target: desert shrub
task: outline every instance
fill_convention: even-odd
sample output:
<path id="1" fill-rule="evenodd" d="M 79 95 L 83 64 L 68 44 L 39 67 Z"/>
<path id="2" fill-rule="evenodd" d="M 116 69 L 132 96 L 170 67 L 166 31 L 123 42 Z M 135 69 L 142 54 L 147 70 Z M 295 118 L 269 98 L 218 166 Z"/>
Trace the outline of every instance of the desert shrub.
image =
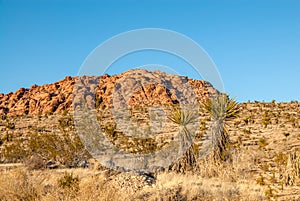
<path id="1" fill-rule="evenodd" d="M 256 177 L 256 183 L 260 185 L 265 185 L 265 180 L 263 176 L 262 175 L 261 173 L 257 179 Z"/>
<path id="2" fill-rule="evenodd" d="M 74 176 L 73 173 L 68 173 L 66 171 L 62 177 L 58 179 L 58 186 L 64 189 L 68 188 L 69 189 L 76 191 L 80 190 L 79 189 L 79 180 L 78 176 Z"/>
<path id="3" fill-rule="evenodd" d="M 263 148 L 264 147 L 268 144 L 265 138 L 259 138 L 258 143 L 259 148 Z"/>
<path id="4" fill-rule="evenodd" d="M 74 125 L 74 121 L 72 117 L 70 116 L 64 116 L 58 120 L 59 126 L 62 130 L 64 130 L 69 127 L 72 127 Z"/>
<path id="5" fill-rule="evenodd" d="M 85 150 L 81 141 L 77 135 L 72 138 L 69 134 L 65 134 L 60 135 L 50 134 L 41 134 L 29 140 L 28 144 L 29 150 L 28 150 L 31 154 L 38 154 L 47 160 L 54 160 L 65 166 L 70 167 L 76 166 L 75 162 L 89 158 L 89 153 Z"/>
<path id="6" fill-rule="evenodd" d="M 277 198 L 277 195 L 274 189 L 272 189 L 269 185 L 268 187 L 265 191 L 265 194 L 269 201 L 270 200 L 274 200 L 272 199 Z"/>
<path id="7" fill-rule="evenodd" d="M 7 119 L 7 115 L 1 115 L 1 120 L 6 120 Z"/>
<path id="8" fill-rule="evenodd" d="M 64 109 L 62 113 L 63 116 L 67 116 L 68 114 L 68 110 L 66 109 Z"/>
<path id="9" fill-rule="evenodd" d="M 45 160 L 40 156 L 36 154 L 34 155 L 33 155 L 29 158 L 25 159 L 23 162 L 28 169 L 29 170 L 33 170 L 44 169 L 45 167 Z"/>
<path id="10" fill-rule="evenodd" d="M 64 166 L 69 167 L 76 167 L 78 162 L 88 159 L 90 156 L 88 152 L 85 149 L 79 137 L 77 136 L 73 136 L 70 134 L 65 133 L 61 134 L 39 133 L 33 133 L 34 137 L 30 137 L 24 140 L 16 139 L 3 144 L 1 148 L 1 155 L 3 161 L 8 162 L 23 162 L 28 165 L 29 168 L 38 169 L 38 167 L 42 167 L 44 162 L 40 161 L 43 159 L 44 161 L 53 160 Z"/>
<path id="11" fill-rule="evenodd" d="M 262 118 L 262 124 L 263 124 L 265 128 L 270 124 L 271 124 L 271 119 L 268 114 L 269 113 L 265 112 Z"/>
<path id="12" fill-rule="evenodd" d="M 268 172 L 270 167 L 271 166 L 267 163 L 262 163 L 260 167 L 260 169 L 264 171 L 264 172 Z"/>
<path id="13" fill-rule="evenodd" d="M 245 117 L 242 119 L 245 124 L 248 125 L 250 117 Z"/>
<path id="14" fill-rule="evenodd" d="M 1 149 L 2 159 L 4 161 L 10 163 L 21 162 L 21 161 L 29 156 L 29 153 L 26 151 L 25 150 L 24 144 L 20 140 L 16 140 L 16 141 L 4 144 Z"/>
<path id="15" fill-rule="evenodd" d="M 275 161 L 279 166 L 283 165 L 286 165 L 287 164 L 288 156 L 286 154 L 282 153 L 277 153 L 275 156 L 274 162 Z"/>
<path id="16" fill-rule="evenodd" d="M 60 191 L 63 196 L 62 198 L 65 199 L 69 200 L 73 200 L 78 196 L 80 188 L 79 185 L 79 180 L 78 176 L 74 176 L 73 173 L 67 173 L 66 171 L 62 177 L 58 179 L 58 187 L 62 189 Z"/>
<path id="17" fill-rule="evenodd" d="M 105 126 L 105 132 L 108 136 L 110 138 L 113 140 L 116 140 L 118 136 L 117 134 L 118 134 L 116 130 L 116 125 L 114 124 L 108 124 L 106 125 Z"/>
<path id="18" fill-rule="evenodd" d="M 141 154 L 152 153 L 160 148 L 157 143 L 153 138 L 149 137 L 143 138 L 133 137 L 129 137 L 122 132 L 116 130 L 116 126 L 114 123 L 110 123 L 103 126 L 106 135 L 112 142 L 115 145 L 114 149 L 126 150 L 127 151 L 133 153 L 137 153 Z"/>
<path id="19" fill-rule="evenodd" d="M 14 129 L 15 129 L 15 123 L 13 122 L 7 121 L 6 126 L 6 128 L 11 130 Z"/>
<path id="20" fill-rule="evenodd" d="M 247 135 L 247 136 L 251 134 L 251 132 L 250 128 L 248 129 L 245 128 L 241 131 L 243 131 L 243 133 Z"/>
<path id="21" fill-rule="evenodd" d="M 135 146 L 138 153 L 146 154 L 147 153 L 153 153 L 156 149 L 157 151 L 157 143 L 151 138 L 133 138 L 133 140 L 134 146 Z"/>
<path id="22" fill-rule="evenodd" d="M 290 117 L 289 121 L 292 125 L 294 129 L 295 128 L 297 127 L 297 119 L 294 117 Z"/>

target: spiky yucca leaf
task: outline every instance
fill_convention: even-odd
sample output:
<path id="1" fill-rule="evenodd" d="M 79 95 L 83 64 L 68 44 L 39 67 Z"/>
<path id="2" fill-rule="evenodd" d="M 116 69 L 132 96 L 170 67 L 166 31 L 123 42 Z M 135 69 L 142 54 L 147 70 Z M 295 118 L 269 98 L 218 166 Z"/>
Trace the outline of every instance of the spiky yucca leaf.
<path id="1" fill-rule="evenodd" d="M 192 140 L 190 131 L 187 129 L 187 125 L 195 122 L 197 118 L 197 113 L 196 113 L 192 110 L 186 109 L 182 109 L 178 107 L 174 107 L 176 108 L 173 108 L 173 111 L 169 117 L 168 115 L 168 119 L 179 126 L 179 133 L 181 136 L 181 141 L 183 142 L 184 146 L 188 145 L 189 147 L 192 143 Z"/>
<path id="2" fill-rule="evenodd" d="M 191 123 L 195 122 L 195 121 L 197 118 L 197 116 L 195 112 L 194 111 L 190 111 L 185 109 L 183 109 L 176 107 L 168 118 L 170 120 L 174 123 L 181 126 L 185 126 Z"/>
<path id="3" fill-rule="evenodd" d="M 228 120 L 237 117 L 239 110 L 238 104 L 233 98 L 229 98 L 226 94 L 220 94 L 222 95 L 217 96 L 207 100 L 207 101 L 202 103 L 202 108 L 203 108 L 211 115 L 212 119 L 217 120 Z"/>

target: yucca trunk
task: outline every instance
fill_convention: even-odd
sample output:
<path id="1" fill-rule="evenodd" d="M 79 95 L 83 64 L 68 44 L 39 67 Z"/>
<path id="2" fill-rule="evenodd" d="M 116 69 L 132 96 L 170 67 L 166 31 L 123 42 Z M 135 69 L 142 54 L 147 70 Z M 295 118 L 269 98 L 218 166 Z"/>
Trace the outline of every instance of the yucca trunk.
<path id="1" fill-rule="evenodd" d="M 180 159 L 179 158 L 176 162 L 169 166 L 168 170 L 171 171 L 173 171 L 179 173 L 184 173 L 188 171 L 191 171 L 196 170 L 196 160 L 195 155 L 193 149 L 193 147 L 191 146 Z"/>
<path id="2" fill-rule="evenodd" d="M 177 162 L 172 164 L 169 168 L 171 171 L 183 173 L 187 171 L 191 171 L 195 169 L 196 165 L 196 159 L 195 154 L 193 149 L 192 140 L 191 136 L 189 132 L 184 125 L 180 129 L 179 135 L 180 139 L 180 152 L 182 152 L 182 157 L 177 160 Z"/>
<path id="3" fill-rule="evenodd" d="M 229 138 L 224 126 L 224 120 L 220 119 L 216 120 L 212 119 L 210 126 L 209 135 L 211 138 L 212 148 L 213 146 L 212 154 L 214 161 L 221 161 L 219 160 L 225 161 L 229 159 L 230 159 L 230 153 L 229 151 L 230 147 L 230 143 Z"/>

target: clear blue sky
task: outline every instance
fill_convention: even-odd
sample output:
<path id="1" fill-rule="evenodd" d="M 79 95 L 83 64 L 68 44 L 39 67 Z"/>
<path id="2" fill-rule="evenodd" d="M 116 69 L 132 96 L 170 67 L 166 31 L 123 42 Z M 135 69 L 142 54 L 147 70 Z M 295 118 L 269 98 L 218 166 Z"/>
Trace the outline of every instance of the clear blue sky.
<path id="1" fill-rule="evenodd" d="M 204 48 L 214 61 L 222 77 L 226 91 L 240 101 L 254 100 L 281 101 L 300 100 L 300 0 L 202 0 L 197 1 L 155 0 L 148 1 L 128 0 L 95 1 L 63 0 L 30 0 L 26 1 L 0 0 L 0 93 L 6 93 L 16 90 L 21 87 L 29 87 L 35 83 L 39 85 L 57 81 L 68 75 L 75 76 L 87 55 L 97 46 L 114 35 L 130 30 L 150 27 L 168 29 L 184 34 L 194 40 Z M 173 65 L 178 71 L 183 72 L 180 66 L 180 61 L 173 60 L 164 55 L 149 51 L 146 55 L 131 55 L 117 66 L 117 63 L 110 68 L 110 73 L 120 73 L 128 68 L 149 63 L 157 63 L 165 65 Z M 168 59 L 173 61 L 168 63 Z"/>

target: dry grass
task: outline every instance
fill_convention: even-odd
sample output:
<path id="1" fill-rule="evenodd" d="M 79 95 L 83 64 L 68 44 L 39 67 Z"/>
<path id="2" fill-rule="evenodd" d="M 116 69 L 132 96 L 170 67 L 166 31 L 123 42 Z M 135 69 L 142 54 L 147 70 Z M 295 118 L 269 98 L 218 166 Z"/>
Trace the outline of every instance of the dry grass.
<path id="1" fill-rule="evenodd" d="M 219 178 L 203 178 L 198 175 L 181 175 L 173 173 L 159 175 L 157 183 L 156 188 L 149 190 L 151 191 L 155 190 L 162 195 L 166 192 L 171 189 L 180 189 L 179 194 L 186 200 L 248 200 L 264 200 L 264 192 L 263 188 L 248 181 L 231 182 L 225 181 Z M 156 197 L 155 193 L 153 197 Z"/>
<path id="2" fill-rule="evenodd" d="M 18 201 L 25 200 L 32 201 L 37 200 L 41 201 L 74 200 L 82 201 L 107 200 L 197 200 L 264 200 L 264 188 L 249 181 L 230 182 L 222 180 L 221 178 L 203 178 L 198 175 L 187 174 L 187 175 L 172 173 L 162 173 L 157 176 L 156 184 L 152 185 L 146 185 L 137 178 L 139 176 L 122 173 L 118 175 L 110 176 L 103 172 L 85 169 L 49 170 L 29 171 L 24 168 L 19 168 L 3 172 L 0 176 L 0 200 L 5 200 L 9 201 L 14 200 Z"/>
<path id="3" fill-rule="evenodd" d="M 63 170 L 51 170 L 29 171 L 24 168 L 16 168 L 18 169 L 9 170 L 4 173 L 2 172 L 0 176 L 0 200 L 7 201 L 50 201 L 64 200 L 65 201 L 83 201 L 106 200 L 118 200 L 123 197 L 125 201 L 127 196 L 118 194 L 109 184 L 106 184 L 106 179 L 101 173 L 90 170 L 78 169 L 69 170 L 71 169 Z"/>

